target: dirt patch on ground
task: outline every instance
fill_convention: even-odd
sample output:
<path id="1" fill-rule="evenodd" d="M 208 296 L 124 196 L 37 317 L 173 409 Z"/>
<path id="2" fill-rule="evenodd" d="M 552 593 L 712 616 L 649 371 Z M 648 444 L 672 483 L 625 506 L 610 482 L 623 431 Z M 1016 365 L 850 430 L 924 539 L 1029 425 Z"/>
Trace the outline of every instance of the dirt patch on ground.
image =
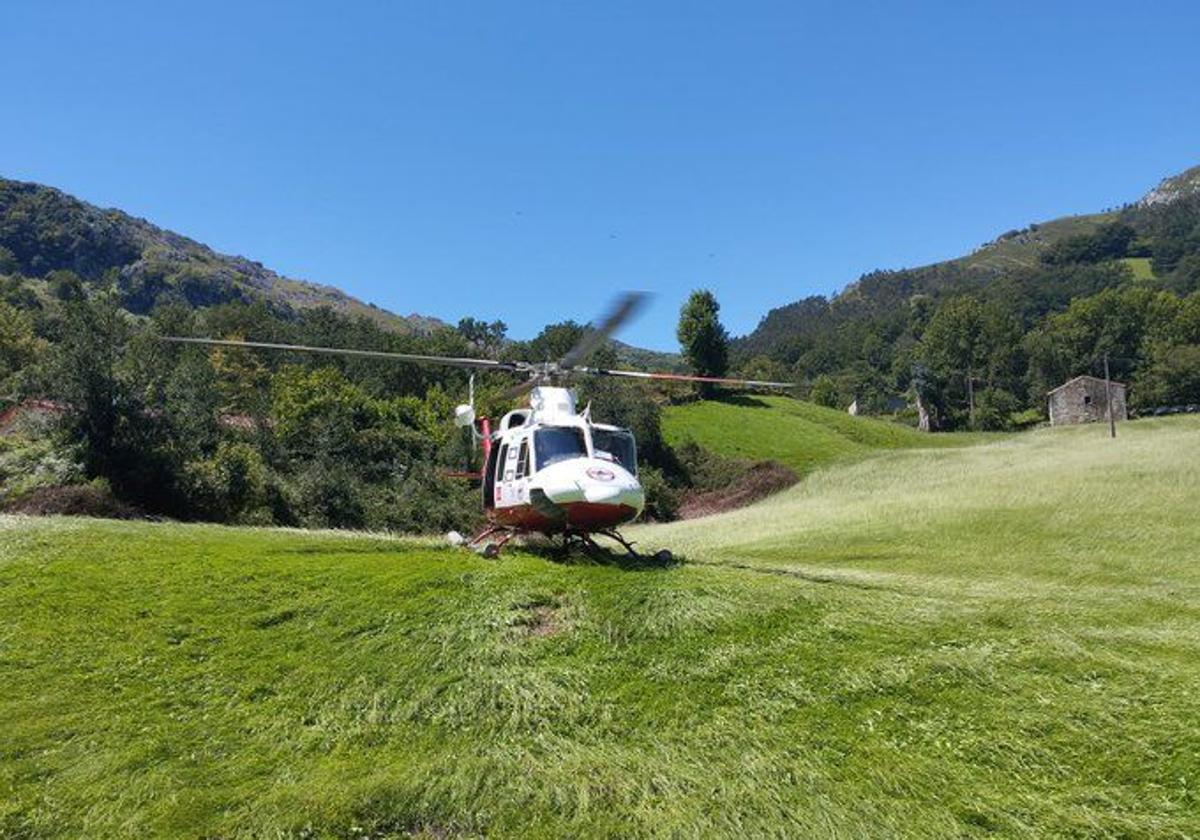
<path id="1" fill-rule="evenodd" d="M 132 506 L 117 500 L 107 489 L 88 484 L 39 488 L 4 506 L 4 512 L 39 516 L 58 515 L 83 516 L 103 518 L 130 519 L 143 518 L 144 514 Z"/>
<path id="2" fill-rule="evenodd" d="M 773 461 L 762 461 L 754 464 L 740 477 L 725 488 L 689 494 L 684 499 L 679 508 L 679 519 L 693 519 L 743 507 L 793 485 L 799 480 L 797 475 L 790 469 Z"/>
<path id="3" fill-rule="evenodd" d="M 514 614 L 509 626 L 522 636 L 545 637 L 556 635 L 564 631 L 567 626 L 563 613 L 562 604 L 556 599 L 540 599 L 518 604 L 513 606 Z"/>

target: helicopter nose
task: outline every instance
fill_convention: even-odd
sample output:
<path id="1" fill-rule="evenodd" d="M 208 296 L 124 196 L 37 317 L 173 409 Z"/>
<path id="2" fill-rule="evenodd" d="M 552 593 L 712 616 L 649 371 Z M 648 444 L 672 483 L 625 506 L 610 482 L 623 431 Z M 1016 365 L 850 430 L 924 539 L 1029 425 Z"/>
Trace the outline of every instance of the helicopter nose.
<path id="1" fill-rule="evenodd" d="M 584 492 L 585 500 L 590 503 L 611 503 L 617 501 L 626 491 L 621 486 L 605 485 L 588 485 L 582 488 Z"/>
<path id="2" fill-rule="evenodd" d="M 594 505 L 621 506 L 640 511 L 644 505 L 644 494 L 635 477 L 619 466 L 609 461 L 578 459 L 553 465 L 540 472 L 535 480 L 539 490 L 554 504 L 565 505 L 580 502 Z"/>

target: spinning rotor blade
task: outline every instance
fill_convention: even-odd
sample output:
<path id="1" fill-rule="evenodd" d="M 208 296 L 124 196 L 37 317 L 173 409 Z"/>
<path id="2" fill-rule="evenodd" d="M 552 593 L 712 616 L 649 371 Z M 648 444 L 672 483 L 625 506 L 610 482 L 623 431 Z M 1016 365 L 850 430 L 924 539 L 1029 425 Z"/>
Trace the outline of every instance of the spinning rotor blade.
<path id="1" fill-rule="evenodd" d="M 614 306 L 602 320 L 594 326 L 590 327 L 578 343 L 559 360 L 558 367 L 563 370 L 574 367 L 587 359 L 614 332 L 635 314 L 647 297 L 643 292 L 627 292 L 619 298 Z"/>
<path id="2" fill-rule="evenodd" d="M 364 350 L 258 342 L 170 336 L 164 336 L 160 339 L 167 342 L 213 346 L 306 352 L 321 354 L 378 358 L 421 363 L 442 364 L 462 367 L 509 371 L 514 371 L 519 369 L 515 364 L 485 359 L 428 355 L 381 351 Z"/>
<path id="3" fill-rule="evenodd" d="M 795 387 L 795 383 L 740 379 L 695 375 L 664 373 L 655 373 L 636 371 L 580 367 L 575 370 L 580 373 L 594 375 L 633 378 L 645 380 L 657 380 L 687 382 L 697 382 L 746 387 L 777 388 L 788 389 Z"/>

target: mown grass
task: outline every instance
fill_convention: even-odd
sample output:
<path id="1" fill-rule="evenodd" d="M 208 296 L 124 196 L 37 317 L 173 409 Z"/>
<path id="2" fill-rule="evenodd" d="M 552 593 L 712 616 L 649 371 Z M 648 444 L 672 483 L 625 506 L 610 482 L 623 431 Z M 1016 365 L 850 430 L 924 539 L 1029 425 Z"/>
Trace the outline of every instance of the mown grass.
<path id="1" fill-rule="evenodd" d="M 1081 836 L 1182 837 L 1200 834 L 1200 520 L 1200 424 L 1193 417 L 1122 424 L 1115 442 L 1096 427 L 1038 432 L 972 448 L 894 451 L 855 465 L 823 470 L 764 504 L 705 520 L 636 529 L 646 546 L 671 545 L 688 559 L 671 567 L 559 562 L 525 551 L 492 561 L 422 543 L 379 538 L 191 526 L 9 518 L 0 520 L 0 837 L 246 836 Z"/>
<path id="2" fill-rule="evenodd" d="M 721 455 L 758 460 L 774 460 L 804 475 L 819 467 L 862 458 L 881 450 L 905 448 L 937 448 L 975 443 L 988 438 L 979 434 L 928 435 L 904 425 L 880 419 L 850 416 L 847 412 L 785 397 L 773 396 L 755 396 L 687 403 L 665 407 L 662 417 L 663 434 L 669 443 L 677 445 L 689 440 Z"/>

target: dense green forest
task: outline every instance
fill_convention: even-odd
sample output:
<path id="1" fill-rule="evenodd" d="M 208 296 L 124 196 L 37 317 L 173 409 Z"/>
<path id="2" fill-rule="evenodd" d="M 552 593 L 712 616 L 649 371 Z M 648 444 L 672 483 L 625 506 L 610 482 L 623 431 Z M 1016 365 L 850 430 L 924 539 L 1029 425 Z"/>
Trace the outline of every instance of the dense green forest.
<path id="1" fill-rule="evenodd" d="M 732 355 L 740 372 L 771 378 L 788 377 L 800 383 L 815 402 L 842 407 L 857 399 L 861 407 L 882 411 L 894 395 L 920 396 L 937 428 L 1006 428 L 1043 417 L 1045 392 L 1077 374 L 1101 374 L 1103 357 L 1108 353 L 1114 378 L 1129 383 L 1132 406 L 1142 409 L 1200 401 L 1200 166 L 1168 180 L 1143 201 L 1106 214 L 1063 220 L 1009 232 L 968 257 L 917 269 L 870 272 L 832 299 L 813 296 L 770 312 L 753 333 L 734 342 Z"/>

